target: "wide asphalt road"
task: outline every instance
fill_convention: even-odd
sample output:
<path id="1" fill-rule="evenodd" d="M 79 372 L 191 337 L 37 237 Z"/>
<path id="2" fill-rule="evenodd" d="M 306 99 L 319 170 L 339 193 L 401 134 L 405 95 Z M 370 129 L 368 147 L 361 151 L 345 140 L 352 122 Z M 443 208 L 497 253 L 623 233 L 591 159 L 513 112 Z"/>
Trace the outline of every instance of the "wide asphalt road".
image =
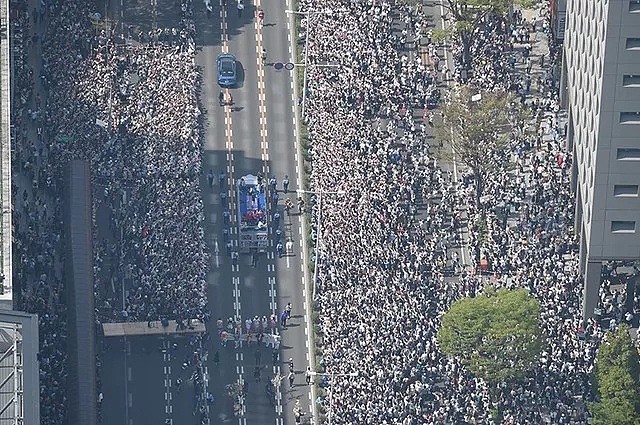
<path id="1" fill-rule="evenodd" d="M 249 381 L 249 392 L 244 405 L 243 415 L 236 419 L 242 424 L 294 424 L 293 407 L 298 397 L 305 411 L 309 411 L 309 389 L 304 383 L 304 371 L 308 363 L 302 272 L 300 217 L 287 218 L 281 209 L 286 196 L 294 200 L 297 179 L 295 126 L 293 104 L 292 74 L 287 70 L 277 71 L 271 64 L 291 61 L 288 20 L 284 3 L 245 3 L 245 9 L 238 13 L 235 1 L 228 1 L 226 8 L 217 3 L 209 19 L 203 3 L 196 5 L 199 36 L 196 44 L 202 47 L 197 57 L 204 79 L 202 101 L 206 110 L 207 124 L 204 169 L 225 174 L 225 183 L 221 188 L 217 179 L 212 190 L 203 178 L 209 239 L 214 253 L 210 278 L 210 305 L 215 318 L 267 316 L 281 312 L 289 301 L 293 307 L 293 317 L 287 330 L 280 330 L 282 343 L 277 363 L 270 348 L 243 347 L 237 350 L 231 342 L 225 349 L 216 341 L 210 351 L 222 353 L 220 367 L 213 364 L 213 355 L 209 356 L 210 387 L 220 399 L 228 399 L 224 390 L 226 383 Z M 293 250 L 281 259 L 275 254 L 273 242 L 268 253 L 260 255 L 256 267 L 252 267 L 249 256 L 241 256 L 237 266 L 232 266 L 226 251 L 223 214 L 224 208 L 235 213 L 236 203 L 233 184 L 243 175 L 259 173 L 277 178 L 280 195 L 281 230 L 292 242 Z M 217 98 L 221 89 L 217 86 L 215 60 L 221 52 L 233 53 L 238 60 L 240 81 L 237 88 L 223 91 L 227 97 L 232 96 L 234 105 L 221 107 Z M 276 374 L 287 375 L 289 366 L 280 367 L 288 358 L 294 358 L 296 381 L 292 389 L 284 379 L 273 405 L 264 393 L 264 384 Z M 232 405 L 217 402 L 211 415 L 213 423 L 223 423 L 233 415 Z M 287 174 L 291 183 L 288 194 L 283 194 L 281 182 Z M 238 232 L 234 218 L 229 230 L 235 245 Z M 263 8 L 265 17 L 263 26 L 258 24 L 257 11 Z M 267 52 L 267 63 L 262 62 L 262 48 Z M 260 372 L 260 383 L 255 377 L 256 366 Z M 226 193 L 226 200 L 220 197 L 221 192 Z"/>
<path id="2" fill-rule="evenodd" d="M 294 424 L 293 406 L 298 398 L 305 413 L 310 411 L 310 394 L 304 375 L 308 362 L 307 326 L 303 287 L 300 216 L 286 217 L 281 207 L 287 197 L 295 201 L 298 177 L 293 91 L 293 75 L 287 70 L 276 71 L 272 63 L 292 61 L 289 20 L 284 2 L 250 3 L 246 0 L 244 10 L 239 14 L 234 0 L 228 0 L 226 8 L 217 2 L 212 13 L 207 15 L 204 2 L 196 2 L 197 60 L 202 76 L 201 104 L 205 121 L 205 147 L 202 182 L 205 211 L 205 230 L 211 251 L 208 294 L 212 320 L 208 326 L 211 335 L 206 373 L 210 391 L 216 398 L 209 411 L 210 424 Z M 199 413 L 195 412 L 193 384 L 189 380 L 193 368 L 181 366 L 192 353 L 188 337 L 135 337 L 107 339 L 102 352 L 103 423 L 107 425 L 199 424 Z M 292 241 L 292 250 L 278 259 L 272 242 L 268 253 L 260 255 L 254 268 L 249 256 L 241 256 L 237 265 L 232 265 L 227 250 L 224 229 L 228 231 L 235 250 L 238 236 L 234 184 L 242 175 L 259 173 L 277 178 L 280 197 L 281 228 L 286 238 Z M 288 302 L 293 306 L 292 318 L 287 329 L 277 331 L 283 337 L 280 349 L 275 353 L 264 345 L 238 348 L 231 342 L 225 348 L 216 336 L 215 319 L 262 317 L 280 313 Z M 156 25 L 161 28 L 172 26 L 178 14 L 174 0 L 160 0 L 154 1 L 126 0 L 111 3 L 110 14 L 124 24 L 124 32 L 146 31 Z M 218 97 L 221 90 L 217 83 L 215 59 L 223 51 L 237 56 L 240 81 L 238 86 L 223 92 L 233 97 L 233 106 L 220 107 Z M 265 383 L 276 374 L 287 375 L 289 368 L 283 363 L 290 358 L 294 359 L 296 378 L 293 388 L 284 378 L 274 400 L 268 400 L 264 390 Z M 229 383 L 249 382 L 247 396 L 239 411 L 234 413 L 235 400 L 228 396 L 225 388 Z M 209 188 L 205 175 L 210 169 L 216 174 L 215 184 Z M 283 193 L 281 182 L 286 174 L 290 178 L 289 194 Z M 257 24 L 257 10 L 264 9 L 264 26 Z M 231 212 L 232 220 L 227 225 L 223 217 L 224 210 Z M 267 62 L 262 64 L 262 48 L 267 50 Z M 225 173 L 220 185 L 218 177 L 219 173 Z M 260 383 L 255 381 L 258 367 Z"/>

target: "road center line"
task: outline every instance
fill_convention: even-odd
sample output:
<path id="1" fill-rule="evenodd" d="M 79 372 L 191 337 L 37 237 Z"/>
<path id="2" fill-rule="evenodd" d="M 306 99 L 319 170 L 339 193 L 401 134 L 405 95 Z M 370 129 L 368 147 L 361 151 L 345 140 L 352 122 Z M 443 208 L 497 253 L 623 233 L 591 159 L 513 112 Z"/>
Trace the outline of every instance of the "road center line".
<path id="1" fill-rule="evenodd" d="M 259 118 L 261 149 L 262 149 L 261 156 L 263 160 L 263 172 L 266 177 L 269 173 L 269 154 L 267 138 L 266 98 L 265 83 L 264 78 L 266 61 L 263 61 L 262 54 L 264 48 L 262 32 L 262 26 L 259 22 L 258 13 L 261 8 L 261 0 L 256 0 L 254 27 L 255 27 L 256 49 L 257 75 L 258 103 Z"/>

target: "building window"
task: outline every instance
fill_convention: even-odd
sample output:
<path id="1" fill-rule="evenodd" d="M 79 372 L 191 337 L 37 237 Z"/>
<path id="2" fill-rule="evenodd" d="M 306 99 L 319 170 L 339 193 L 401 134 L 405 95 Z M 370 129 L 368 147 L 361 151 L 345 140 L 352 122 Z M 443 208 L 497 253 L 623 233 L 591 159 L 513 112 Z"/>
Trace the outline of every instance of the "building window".
<path id="1" fill-rule="evenodd" d="M 623 86 L 632 88 L 633 87 L 640 87 L 640 75 L 624 75 L 623 78 Z"/>
<path id="2" fill-rule="evenodd" d="M 627 38 L 626 41 L 626 49 L 629 50 L 640 50 L 640 38 Z"/>
<path id="3" fill-rule="evenodd" d="M 640 124 L 640 112 L 620 112 L 620 124 Z"/>
<path id="4" fill-rule="evenodd" d="M 637 185 L 614 185 L 614 196 L 617 197 L 638 197 L 638 190 L 639 186 Z"/>
<path id="5" fill-rule="evenodd" d="M 616 152 L 617 153 L 616 158 L 616 159 L 621 160 L 640 160 L 640 149 L 638 148 L 618 148 Z"/>
<path id="6" fill-rule="evenodd" d="M 633 12 L 631 13 L 637 12 L 635 13 L 640 12 L 640 0 L 630 0 L 629 3 L 629 12 Z"/>
<path id="7" fill-rule="evenodd" d="M 635 221 L 612 221 L 611 224 L 611 232 L 614 233 L 635 233 L 635 229 L 636 223 Z"/>

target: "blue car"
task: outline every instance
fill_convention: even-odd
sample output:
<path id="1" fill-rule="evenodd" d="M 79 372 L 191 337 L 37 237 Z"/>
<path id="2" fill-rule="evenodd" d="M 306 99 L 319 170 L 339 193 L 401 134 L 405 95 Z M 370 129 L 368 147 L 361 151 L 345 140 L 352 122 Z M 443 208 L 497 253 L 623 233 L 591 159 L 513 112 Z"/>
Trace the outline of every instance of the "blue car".
<path id="1" fill-rule="evenodd" d="M 223 53 L 218 56 L 216 61 L 217 65 L 217 74 L 218 84 L 222 87 L 231 87 L 235 86 L 237 82 L 236 59 L 234 55 L 226 53 Z"/>

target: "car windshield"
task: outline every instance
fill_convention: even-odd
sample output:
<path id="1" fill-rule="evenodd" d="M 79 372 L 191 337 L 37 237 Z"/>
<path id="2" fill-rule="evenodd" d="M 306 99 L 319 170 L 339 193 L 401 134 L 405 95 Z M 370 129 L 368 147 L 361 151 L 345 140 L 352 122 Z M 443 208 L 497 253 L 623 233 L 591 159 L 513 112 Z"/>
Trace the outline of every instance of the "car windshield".
<path id="1" fill-rule="evenodd" d="M 233 75 L 233 61 L 230 59 L 225 59 L 221 61 L 221 71 L 223 75 Z"/>

